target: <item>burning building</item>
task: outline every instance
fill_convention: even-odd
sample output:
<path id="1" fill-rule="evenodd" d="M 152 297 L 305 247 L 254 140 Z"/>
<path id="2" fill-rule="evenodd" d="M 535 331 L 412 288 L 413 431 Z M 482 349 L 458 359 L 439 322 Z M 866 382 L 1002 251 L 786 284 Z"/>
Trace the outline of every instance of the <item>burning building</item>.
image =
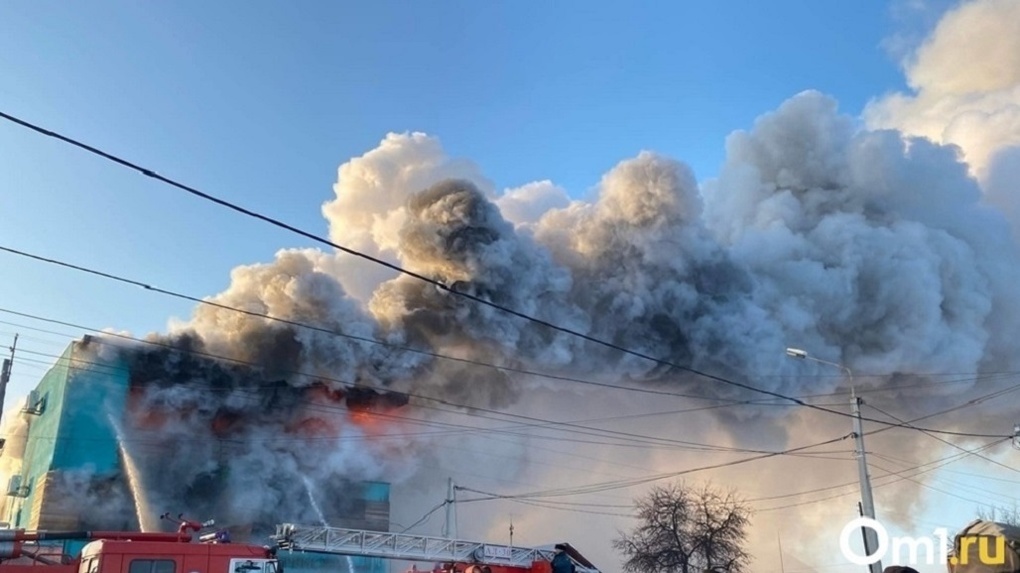
<path id="1" fill-rule="evenodd" d="M 264 369 L 212 359 L 186 338 L 145 344 L 111 344 L 112 338 L 87 336 L 70 344 L 20 408 L 6 414 L 6 445 L 0 461 L 8 479 L 1 517 L 13 527 L 32 529 L 173 529 L 158 516 L 168 512 L 203 520 L 214 519 L 237 539 L 263 540 L 279 522 L 298 522 L 387 531 L 389 527 L 389 484 L 379 479 L 372 457 L 386 454 L 369 446 L 377 418 L 394 416 L 390 412 L 406 404 L 404 395 L 356 387 L 339 387 L 310 379 L 300 384 L 266 377 Z M 343 568 L 375 572 L 382 564 L 367 559 Z M 302 562 L 299 569 L 316 565 Z"/>

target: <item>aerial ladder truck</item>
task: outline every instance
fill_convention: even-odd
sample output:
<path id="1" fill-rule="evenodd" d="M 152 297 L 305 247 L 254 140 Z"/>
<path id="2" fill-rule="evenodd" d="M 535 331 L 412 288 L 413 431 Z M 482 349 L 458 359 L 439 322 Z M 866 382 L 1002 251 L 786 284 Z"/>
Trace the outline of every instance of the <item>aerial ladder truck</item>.
<path id="1" fill-rule="evenodd" d="M 412 565 L 412 571 L 439 573 L 551 573 L 550 562 L 555 552 L 551 549 L 532 548 L 400 533 L 361 530 L 333 527 L 283 524 L 278 526 L 273 538 L 280 550 L 337 555 L 372 557 L 434 564 L 432 569 L 420 570 Z M 574 549 L 568 545 L 566 551 L 574 564 L 577 573 L 601 573 Z"/>
<path id="2" fill-rule="evenodd" d="M 109 531 L 29 531 L 18 529 L 0 529 L 0 573 L 283 573 L 275 554 L 276 547 L 232 543 L 226 531 L 219 531 L 200 535 L 196 541 L 192 533 L 198 533 L 212 522 L 200 523 L 184 520 L 176 533 Z M 76 540 L 87 542 L 78 556 L 45 554 L 40 543 Z"/>

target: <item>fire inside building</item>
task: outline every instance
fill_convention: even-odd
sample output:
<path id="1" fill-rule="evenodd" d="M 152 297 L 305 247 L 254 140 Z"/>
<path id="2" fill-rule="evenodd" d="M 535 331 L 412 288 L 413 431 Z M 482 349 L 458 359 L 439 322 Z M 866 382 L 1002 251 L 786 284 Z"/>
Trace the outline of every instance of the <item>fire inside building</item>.
<path id="1" fill-rule="evenodd" d="M 360 414 L 398 408 L 406 403 L 405 396 L 366 389 L 337 389 L 311 383 L 299 386 L 265 379 L 250 368 L 220 363 L 196 354 L 137 346 L 108 350 L 100 338 L 87 336 L 69 345 L 19 410 L 5 412 L 7 434 L 0 465 L 8 475 L 0 517 L 9 527 L 33 530 L 172 530 L 176 524 L 159 521 L 163 512 L 199 520 L 214 519 L 236 539 L 259 543 L 281 522 L 310 523 L 379 531 L 389 530 L 389 484 L 345 473 L 340 461 L 329 467 L 328 456 L 311 450 L 308 444 L 322 444 L 350 430 Z M 280 557 L 290 571 L 387 571 L 385 561 L 375 558 L 293 554 Z M 71 541 L 61 551 L 74 553 Z"/>

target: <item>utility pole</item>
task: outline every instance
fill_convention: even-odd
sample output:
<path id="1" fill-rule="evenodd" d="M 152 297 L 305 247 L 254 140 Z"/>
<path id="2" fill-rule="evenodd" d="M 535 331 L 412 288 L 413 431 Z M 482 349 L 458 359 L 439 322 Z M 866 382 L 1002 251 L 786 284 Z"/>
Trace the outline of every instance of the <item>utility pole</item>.
<path id="1" fill-rule="evenodd" d="M 19 334 L 15 334 L 13 344 L 9 347 L 10 353 L 10 358 L 3 359 L 2 367 L 0 367 L 0 420 L 1 422 L 4 409 L 4 403 L 7 387 L 9 382 Z"/>
<path id="2" fill-rule="evenodd" d="M 868 473 L 865 452 L 863 427 L 861 417 L 860 406 L 864 402 L 855 395 L 853 375 L 852 371 L 845 365 L 812 357 L 807 351 L 799 348 L 787 347 L 786 352 L 787 356 L 802 360 L 809 360 L 841 369 L 846 374 L 851 390 L 851 409 L 853 420 L 853 434 L 855 438 L 855 454 L 857 458 L 862 501 L 859 505 L 859 510 L 862 516 L 872 520 L 876 519 L 870 479 Z M 872 552 L 878 550 L 877 532 L 871 528 L 861 528 L 864 539 L 865 553 L 870 556 Z M 883 573 L 882 561 L 877 561 L 869 566 L 870 573 Z M 1020 434 L 1020 425 L 1018 425 L 1017 434 Z"/>
<path id="3" fill-rule="evenodd" d="M 875 511 L 870 479 L 867 467 L 864 443 L 863 425 L 861 420 L 860 405 L 864 402 L 855 393 L 851 386 L 851 401 L 853 418 L 855 442 L 855 454 L 857 458 L 862 499 L 861 510 L 864 517 L 875 520 Z M 877 551 L 878 547 L 877 534 L 873 528 L 864 528 L 865 552 L 870 555 L 873 550 Z M 880 560 L 870 565 L 871 573 L 882 573 L 883 568 Z"/>
<path id="4" fill-rule="evenodd" d="M 456 535 L 454 522 L 455 516 L 454 512 L 455 496 L 455 486 L 452 477 L 448 477 L 448 489 L 445 504 L 445 522 L 443 530 L 443 537 L 447 539 L 451 539 Z"/>
<path id="5" fill-rule="evenodd" d="M 861 531 L 863 544 L 865 551 L 866 556 L 872 554 L 872 548 L 869 543 L 869 537 L 868 533 L 869 529 L 865 527 L 861 527 Z M 858 514 L 860 517 L 864 517 L 864 513 L 863 504 L 859 501 L 857 502 Z"/>

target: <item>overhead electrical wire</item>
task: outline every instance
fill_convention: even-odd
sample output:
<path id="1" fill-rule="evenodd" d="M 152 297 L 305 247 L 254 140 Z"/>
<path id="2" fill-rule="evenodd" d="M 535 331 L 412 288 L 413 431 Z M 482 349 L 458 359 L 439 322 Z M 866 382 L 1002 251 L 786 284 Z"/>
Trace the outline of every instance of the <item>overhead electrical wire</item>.
<path id="1" fill-rule="evenodd" d="M 942 476 L 932 476 L 929 480 L 933 483 L 940 483 L 960 492 L 968 492 L 972 494 L 987 495 L 991 493 L 989 488 L 983 486 L 965 483 Z M 900 465 L 912 465 L 903 462 L 893 457 L 887 456 L 880 454 L 875 454 L 875 458 L 885 461 Z M 891 471 L 876 464 L 870 464 L 884 471 Z M 1010 499 L 1015 501 L 1015 498 L 1008 496 Z M 909 471 L 909 467 L 907 470 L 900 471 Z"/>
<path id="2" fill-rule="evenodd" d="M 510 431 L 514 429 L 561 425 L 567 423 L 536 418 L 541 424 L 518 424 L 503 428 L 488 428 L 415 418 L 382 412 L 372 412 L 372 417 L 414 423 L 427 426 L 459 428 L 456 430 L 426 433 L 396 434 L 397 437 L 445 435 L 455 433 L 500 433 L 513 436 L 542 439 L 548 437 L 533 434 L 523 434 Z M 653 442 L 642 442 L 635 437 L 635 444 L 603 442 L 573 439 L 562 437 L 549 437 L 547 438 L 559 442 L 573 442 L 599 445 L 632 447 L 636 445 L 648 444 L 644 447 L 655 447 L 707 452 L 755 452 L 759 450 L 746 450 L 685 441 L 682 445 Z M 70 362 L 79 367 L 86 366 L 100 370 L 109 369 L 108 373 L 129 371 L 114 366 L 78 358 L 70 358 L 24 349 L 18 349 L 22 353 L 47 356 Z M 337 406 L 316 403 L 306 399 L 306 410 L 325 412 L 350 412 L 350 410 Z M 342 437 L 316 438 L 312 437 L 292 438 L 278 438 L 261 438 L 261 442 L 294 441 L 315 441 L 319 439 L 326 441 L 348 441 Z M 473 413 L 447 410 L 419 404 L 414 407 L 448 413 L 453 413 L 496 421 L 506 421 L 505 419 L 478 415 Z M 234 392 L 257 394 L 257 387 L 238 387 L 228 389 Z M 574 433 L 604 437 L 616 437 L 614 436 L 575 430 L 560 430 Z M 20 360 L 41 364 L 48 364 L 44 361 L 22 358 Z M 353 388 L 354 383 L 340 382 L 335 379 L 327 379 Z M 412 394 L 407 394 L 426 400 L 430 398 Z M 361 439 L 377 438 L 381 436 L 366 436 Z M 613 432 L 611 430 L 591 429 L 595 431 Z M 515 414 L 499 413 L 511 418 Z M 85 439 L 76 434 L 72 439 Z"/>
<path id="3" fill-rule="evenodd" d="M 983 502 L 968 498 L 959 495 L 936 487 L 917 480 L 910 476 L 903 476 L 904 479 L 927 489 L 952 497 L 965 501 L 981 505 Z M 879 469 L 899 476 L 901 472 L 899 472 L 886 468 L 878 464 L 871 463 L 870 465 Z"/>
<path id="4" fill-rule="evenodd" d="M 139 446 L 162 446 L 165 442 L 164 438 L 125 437 L 113 438 L 109 436 L 87 436 L 79 433 L 72 436 L 46 436 L 35 434 L 31 439 L 47 441 L 55 441 L 106 442 L 114 439 Z M 375 441 L 381 436 L 355 436 L 353 437 L 294 437 L 290 438 L 274 437 L 262 437 L 255 441 L 262 443 L 295 442 L 304 443 L 321 440 L 332 441 L 346 441 L 368 439 Z M 486 433 L 503 433 L 517 435 L 509 432 L 500 432 L 494 429 L 479 428 L 391 415 L 376 413 L 377 417 L 415 422 L 428 426 L 448 426 L 464 428 L 473 434 Z M 438 432 L 419 432 L 407 434 L 398 434 L 388 433 L 381 437 L 387 438 L 430 437 L 439 434 L 450 434 L 455 432 L 450 431 Z M 474 455 L 491 455 L 499 458 L 510 459 L 506 456 L 499 455 L 487 450 L 477 451 L 443 445 L 437 447 L 441 449 L 466 451 Z M 217 437 L 218 442 L 227 444 L 242 445 L 250 441 L 250 438 L 245 439 L 225 437 Z M 648 471 L 644 468 L 626 464 L 608 463 L 642 471 Z M 580 468 L 551 464 L 550 465 L 566 470 L 580 470 Z M 555 451 L 557 454 L 577 457 L 568 452 Z M 563 438 L 554 438 L 556 442 L 564 441 L 568 442 L 575 441 Z M 195 436 L 192 441 L 203 441 L 207 438 Z M 98 363 L 88 362 L 90 366 L 105 366 Z M 80 364 L 87 361 L 76 359 L 71 361 Z M 532 444 L 531 449 L 544 449 Z M 591 468 L 584 470 L 588 474 L 592 473 Z M 24 358 L 20 360 L 34 360 Z M 493 439 L 492 435 L 486 438 Z"/>
<path id="5" fill-rule="evenodd" d="M 1003 438 L 972 450 L 961 448 L 962 452 L 951 456 L 930 462 L 905 470 L 901 473 L 920 469 L 932 465 L 936 466 L 917 472 L 915 476 L 937 469 L 970 455 L 975 455 L 984 458 L 980 452 L 985 451 L 1007 440 Z M 968 401 L 962 405 L 954 406 L 907 421 L 900 421 L 906 424 L 912 424 L 917 421 L 948 413 L 963 408 L 979 404 L 985 400 L 1000 396 L 1020 388 L 1020 384 L 983 395 Z M 849 482 L 847 483 L 794 493 L 747 500 L 749 502 L 765 501 L 791 497 L 846 487 L 856 484 L 858 482 Z M 770 511 L 814 503 L 849 495 L 854 492 L 848 492 L 815 500 L 767 509 L 763 511 Z M 488 499 L 502 499 L 507 496 L 490 493 L 488 498 L 477 498 L 478 502 Z M 889 428 L 883 428 L 880 432 Z M 889 475 L 879 477 L 881 479 Z M 893 483 L 901 480 L 893 480 Z"/>
<path id="6" fill-rule="evenodd" d="M 892 392 L 908 389 L 957 384 L 972 384 L 976 382 L 987 382 L 998 379 L 1016 377 L 1020 371 L 989 371 L 978 374 L 973 372 L 920 372 L 915 374 L 928 377 L 951 376 L 955 378 L 944 380 L 931 380 L 906 384 L 887 384 L 879 388 L 855 388 L 853 392 L 849 390 L 810 394 L 800 394 L 796 396 L 804 400 L 822 398 L 848 397 L 852 394 L 862 397 L 874 394 Z M 4 324 L 15 328 L 25 328 L 38 332 L 59 336 L 61 340 L 57 340 L 28 336 L 15 330 L 0 330 L 0 335 L 12 336 L 20 335 L 21 340 L 32 341 L 54 346 L 66 345 L 66 338 L 74 338 L 76 335 L 43 329 L 22 324 L 0 320 L 0 324 Z M 777 404 L 770 399 L 751 401 L 734 401 L 732 405 L 774 405 L 791 406 L 791 404 Z M 698 408 L 705 409 L 728 407 L 731 404 L 721 404 Z M 818 405 L 834 407 L 843 403 L 823 403 Z M 764 378 L 769 376 L 758 376 Z"/>
<path id="7" fill-rule="evenodd" d="M 770 501 L 805 495 L 853 486 L 859 485 L 859 480 L 855 480 L 839 484 L 790 493 L 763 497 L 747 500 L 749 502 L 753 502 Z M 1002 442 L 998 441 L 993 443 L 971 451 L 966 452 L 966 454 L 976 455 L 981 451 Z M 943 458 L 935 462 L 931 462 L 903 470 L 904 471 L 910 471 L 918 469 L 926 465 L 943 461 L 949 458 Z M 868 450 L 867 454 L 883 458 L 886 456 Z M 888 476 L 889 474 L 877 477 L 874 481 L 877 481 Z M 954 458 L 958 456 L 961 459 L 967 455 L 954 454 Z M 849 492 L 835 497 L 840 497 L 854 492 Z"/>
<path id="8" fill-rule="evenodd" d="M 754 401 L 717 398 L 630 386 L 622 386 L 573 377 L 546 373 L 465 358 L 446 355 L 432 351 L 387 342 L 373 338 L 351 334 L 336 330 L 240 308 L 153 286 L 144 282 L 38 255 L 0 245 L 0 251 L 89 274 L 198 304 L 269 320 L 283 324 L 379 346 L 394 350 L 422 355 L 437 359 L 445 360 L 487 368 L 495 370 L 538 377 L 553 380 L 569 382 L 633 392 L 703 400 L 722 401 L 728 403 L 754 403 Z"/>
<path id="9" fill-rule="evenodd" d="M 964 404 L 923 416 L 916 419 L 923 419 L 928 418 L 961 408 L 977 404 L 989 399 L 1012 391 L 1020 387 L 1019 385 L 1005 389 L 997 391 L 971 400 Z M 756 502 L 790 497 L 823 491 L 851 485 L 856 482 L 850 482 L 852 483 L 844 484 L 789 494 L 746 500 L 749 502 Z M 78 358 L 66 358 L 70 361 L 87 364 L 93 367 L 108 368 L 112 371 L 122 371 L 125 369 L 120 369 L 112 365 L 89 361 Z M 791 505 L 765 509 L 764 511 L 769 511 L 813 503 L 836 498 L 851 494 L 852 492 L 847 493 L 820 499 Z M 591 504 L 564 502 L 558 502 L 551 500 L 546 500 L 541 507 L 545 507 L 549 504 L 571 505 L 582 506 L 599 506 L 614 507 L 604 504 Z M 65 359 L 63 356 L 34 351 L 27 349 L 21 349 L 26 353 L 35 355 L 51 357 L 61 359 Z M 39 330 L 46 333 L 61 336 L 69 336 L 65 334 L 53 331 L 49 331 L 18 324 L 14 326 L 35 330 Z M 469 431 L 491 431 L 500 429 L 491 429 L 472 427 L 464 427 Z M 425 421 L 412 418 L 407 418 L 396 416 L 399 419 L 405 419 L 414 422 L 429 423 L 432 421 Z M 171 349 L 182 353 L 195 352 L 170 346 L 167 347 Z M 154 341 L 149 341 L 120 335 L 131 340 L 144 343 Z M 98 332 L 97 330 L 78 325 L 74 325 L 76 328 Z M 658 414 L 668 414 L 671 412 L 659 412 L 661 413 L 642 414 L 638 416 L 644 416 Z M 238 362 L 244 362 L 226 358 L 213 356 L 213 357 L 226 360 Z M 42 364 L 46 364 L 45 362 L 28 359 L 22 359 Z M 562 509 L 566 510 L 570 508 L 564 508 L 548 507 L 551 509 Z M 29 318 L 42 319 L 45 317 L 37 317 L 29 316 Z M 964 450 L 964 455 L 974 452 Z M 608 512 L 586 512 L 589 513 L 600 513 L 609 514 Z M 613 418 L 625 418 L 631 416 L 619 416 Z M 585 420 L 588 421 L 601 421 L 601 419 Z M 1 320 L 0 323 L 12 324 Z M 911 470 L 904 470 L 899 473 L 904 473 Z M 710 407 L 702 407 L 696 409 L 712 408 Z M 902 422 L 905 424 L 910 424 L 913 422 Z M 433 432 L 432 434 L 444 433 L 442 432 Z M 807 455 L 815 457 L 813 453 Z M 45 340 L 39 339 L 44 342 L 50 342 Z M 887 412 L 881 412 L 884 414 L 889 415 Z M 158 343 L 156 345 L 167 346 Z M 506 432 L 512 435 L 518 435 L 512 433 Z M 446 426 L 451 424 L 442 424 Z M 527 437 L 533 437 L 531 434 Z M 476 501 L 481 501 L 484 499 L 480 499 Z M 532 505 L 538 505 L 536 502 Z M 986 448 L 978 448 L 980 450 Z M 464 426 L 454 425 L 460 427 Z M 884 430 L 889 428 L 882 428 Z"/>
<path id="10" fill-rule="evenodd" d="M 985 451 L 1009 440 L 1007 439 L 1000 439 L 969 451 L 955 454 L 905 470 L 901 474 L 910 471 L 916 471 L 912 477 L 933 471 L 965 458 L 971 453 Z M 854 494 L 854 490 L 817 499 L 755 510 L 759 512 L 776 511 L 818 503 Z M 904 476 L 895 476 L 896 479 L 873 485 L 873 490 L 905 480 Z M 874 482 L 885 478 L 892 477 L 890 473 L 876 478 Z M 849 482 L 836 487 L 840 487 L 852 485 L 859 482 Z"/>
<path id="11" fill-rule="evenodd" d="M 152 291 L 197 303 L 283 323 L 289 325 L 308 329 L 372 344 L 378 344 L 400 350 L 428 355 L 432 357 L 456 361 L 505 371 L 630 391 L 708 400 L 727 400 L 725 399 L 659 391 L 630 386 L 622 386 L 569 377 L 548 374 L 510 367 L 506 367 L 480 361 L 447 356 L 442 354 L 387 343 L 370 338 L 351 335 L 339 331 L 328 329 L 305 323 L 238 308 L 152 286 L 144 282 L 119 276 L 0 245 L 0 251 L 75 270 L 143 288 Z M 852 414 L 809 403 L 797 397 L 787 396 L 764 390 L 757 390 L 773 396 L 792 401 L 799 405 L 845 417 L 855 418 Z M 951 431 L 909 426 L 913 430 L 967 437 L 995 438 L 1006 437 L 1000 434 L 983 434 Z M 885 425 L 887 429 L 909 427 L 901 423 L 893 423 L 883 420 L 861 417 L 864 420 Z M 736 404 L 751 404 L 755 401 L 730 401 Z"/>
<path id="12" fill-rule="evenodd" d="M 776 452 L 767 452 L 760 455 L 709 466 L 673 472 L 656 476 L 618 480 L 601 484 L 591 484 L 587 486 L 583 486 L 586 491 L 577 493 L 597 493 L 641 484 L 704 470 L 722 468 L 781 455 L 787 455 L 808 449 L 837 442 L 845 439 L 851 435 L 849 434 L 837 438 L 818 443 Z M 555 493 L 545 494 L 537 497 L 553 497 L 563 495 L 575 495 L 575 493 Z M 499 496 L 505 498 L 509 497 L 516 498 L 532 497 L 530 496 Z M 730 451 L 761 451 L 759 450 L 747 450 L 734 448 Z M 469 501 L 482 501 L 478 499 Z"/>
<path id="13" fill-rule="evenodd" d="M 698 472 L 729 467 L 759 460 L 788 454 L 838 442 L 850 438 L 852 433 L 820 442 L 779 451 L 770 452 L 737 460 L 638 478 L 595 483 L 578 486 L 537 491 L 519 494 L 498 494 L 455 485 L 456 489 L 489 496 L 485 498 L 473 498 L 465 501 L 485 501 L 491 499 L 527 499 L 588 494 L 626 488 Z"/>
<path id="14" fill-rule="evenodd" d="M 483 416 L 473 413 L 452 411 L 452 412 L 496 421 L 503 421 L 507 418 L 526 420 L 531 425 L 537 422 L 558 430 L 630 441 L 660 447 L 680 447 L 695 451 L 715 451 L 745 453 L 762 453 L 762 450 L 747 449 L 722 446 L 601 429 L 568 422 L 555 421 L 456 403 L 448 400 L 410 392 L 402 392 L 408 396 L 453 407 L 481 411 L 491 416 Z M 106 332 L 85 326 L 4 308 L 0 308 L 1 312 L 49 323 L 100 333 L 107 336 L 128 340 L 132 342 L 155 346 L 177 352 L 195 355 L 210 359 L 257 367 L 254 363 L 238 359 L 190 349 L 184 349 L 154 340 L 141 339 L 118 333 Z M 345 387 L 354 387 L 353 383 L 325 376 L 314 376 L 297 371 L 284 371 L 284 373 L 305 376 L 324 381 L 332 382 Z M 470 431 L 485 431 L 484 428 L 439 422 L 410 419 L 418 422 L 457 427 Z M 403 417 L 389 414 L 375 413 L 374 415 L 385 417 L 389 416 L 398 419 Z M 341 408 L 324 405 L 316 405 L 324 408 L 345 411 Z M 86 363 L 93 363 L 77 357 L 70 360 Z M 598 445 L 619 445 L 601 441 Z M 101 364 L 103 368 L 116 368 L 111 365 Z M 539 437 L 528 433 L 525 437 Z M 491 415 L 502 416 L 505 418 L 495 418 Z M 439 409 L 450 414 L 450 410 Z M 243 390 L 253 390 L 257 387 Z M 417 405 L 428 409 L 427 406 Z M 102 343 L 101 339 L 96 341 Z"/>
<path id="15" fill-rule="evenodd" d="M 339 245 L 275 219 L 218 198 L 159 175 L 154 172 L 87 145 L 53 132 L 43 129 L 0 112 L 0 116 L 42 133 L 82 148 L 129 168 L 200 197 L 236 211 L 325 244 L 354 256 L 361 257 L 417 279 L 431 284 L 447 292 L 496 309 L 551 329 L 565 333 L 608 348 L 726 384 L 792 402 L 796 405 L 846 417 L 853 415 L 810 403 L 797 398 L 717 376 L 623 347 L 506 307 L 454 288 L 439 281 L 405 269 L 377 258 Z M 46 259 L 12 249 L 0 248 L 11 253 L 30 257 L 127 283 L 160 293 L 185 299 L 200 304 L 207 304 L 255 316 L 259 314 L 164 290 L 139 282 L 50 259 Z M 451 357 L 407 347 L 395 347 L 399 350 L 422 353 L 438 359 L 451 359 L 510 372 L 590 384 L 625 390 L 674 395 L 680 395 L 676 393 L 658 392 L 648 389 L 620 386 L 551 375 Z M 876 423 L 885 424 L 889 430 L 894 427 L 909 428 L 923 433 L 959 449 L 963 448 L 932 434 L 941 434 L 968 437 L 1007 437 L 1007 436 L 946 431 L 916 427 L 877 408 L 872 408 L 896 420 L 901 424 L 893 424 L 880 420 L 861 418 Z M 638 482 L 630 482 L 634 485 L 703 470 L 729 466 L 783 454 L 790 451 L 764 453 L 763 455 L 731 462 L 642 479 Z M 633 517 L 632 515 L 558 507 L 551 501 L 541 502 L 517 496 L 500 496 L 492 494 L 496 498 L 556 510 Z M 261 315 L 262 318 L 275 320 L 297 326 L 319 330 L 335 335 L 344 336 L 344 334 L 337 332 L 270 316 Z M 915 480 L 910 477 L 903 477 L 906 479 L 939 492 L 972 501 Z M 430 511 L 420 520 L 406 530 L 429 518 L 433 513 L 450 502 L 445 501 Z M 381 344 L 392 347 L 397 346 L 370 339 L 351 336 L 349 337 L 373 344 Z M 978 456 L 1013 471 L 1020 471 L 980 455 Z M 895 472 L 874 464 L 879 469 L 899 476 L 907 471 Z M 711 400 L 715 399 L 702 396 L 687 395 L 682 397 Z M 630 485 L 617 484 L 607 488 L 630 487 Z M 608 489 L 584 491 L 585 494 Z M 468 491 L 485 494 L 484 492 L 462 488 Z M 561 492 L 553 495 L 575 495 Z M 732 401 L 736 403 L 750 403 L 750 401 Z M 479 498 L 465 501 L 483 501 Z M 846 435 L 836 440 L 846 439 Z M 804 448 L 794 448 L 793 451 Z M 628 435 L 634 437 L 648 437 Z"/>
<path id="16" fill-rule="evenodd" d="M 1015 391 L 1020 390 L 1020 384 L 979 398 L 971 400 L 964 404 L 953 408 L 953 410 L 994 398 L 1002 396 Z M 967 450 L 962 447 L 922 429 L 918 429 L 924 434 L 938 441 L 963 451 Z M 982 455 L 976 454 L 977 457 L 1016 473 L 1020 473 L 1020 470 L 1017 469 Z M 865 405 L 899 422 L 910 425 L 910 423 L 904 421 L 896 416 L 870 404 Z"/>
<path id="17" fill-rule="evenodd" d="M 979 374 L 958 372 L 913 372 L 918 376 L 932 377 L 941 376 L 952 376 L 956 378 L 947 380 L 932 380 L 907 384 L 891 384 L 878 388 L 857 387 L 853 390 L 839 391 L 824 393 L 799 395 L 803 399 L 822 398 L 849 397 L 853 394 L 859 397 L 874 394 L 900 391 L 908 389 L 957 384 L 966 384 L 981 380 L 987 380 L 1016 377 L 1020 371 L 992 371 Z M 858 375 L 854 377 L 858 379 L 865 377 Z"/>
<path id="18" fill-rule="evenodd" d="M 528 493 L 522 494 L 498 494 L 490 492 L 484 492 L 461 486 L 462 489 L 488 496 L 481 498 L 472 498 L 463 501 L 484 501 L 506 499 L 531 499 L 542 495 Z M 959 453 L 906 470 L 900 473 L 917 470 L 929 466 L 934 466 L 917 472 L 914 476 L 933 471 L 967 456 L 970 452 Z M 852 491 L 818 499 L 756 510 L 760 512 L 774 511 L 812 504 L 833 499 L 856 493 Z M 773 496 L 748 500 L 749 503 L 785 497 L 790 497 L 853 485 L 858 482 L 849 482 L 844 484 L 781 496 Z M 976 448 L 975 452 L 986 450 L 1004 442 L 1006 440 L 998 440 L 992 443 Z M 882 487 L 906 479 L 902 476 L 898 476 L 898 479 L 876 485 L 875 488 Z M 691 471 L 701 471 L 707 469 L 714 469 L 718 466 L 700 467 Z M 736 462 L 754 461 L 748 458 Z M 882 479 L 891 476 L 885 475 L 876 479 Z M 561 495 L 574 495 L 570 493 Z"/>
<path id="19" fill-rule="evenodd" d="M 505 428 L 488 428 L 415 418 L 380 412 L 373 412 L 372 417 L 435 427 L 449 427 L 458 429 L 428 432 L 400 433 L 389 433 L 378 435 L 323 437 L 263 437 L 258 440 L 265 443 L 292 442 L 335 441 L 340 442 L 415 437 L 428 437 L 469 433 L 473 435 L 478 434 L 499 434 L 538 439 L 547 439 L 558 442 L 567 442 L 614 446 L 635 447 L 631 444 L 603 442 L 519 433 L 508 431 L 516 428 L 534 426 L 527 424 L 518 424 Z M 349 410 L 335 406 L 309 402 L 305 410 L 333 412 L 348 412 Z M 431 409 L 447 413 L 455 413 L 473 417 L 503 421 L 502 419 L 480 416 L 465 412 L 458 412 L 421 405 L 417 408 Z M 109 437 L 90 438 L 76 434 L 72 437 L 59 438 L 55 437 L 34 436 L 41 439 L 105 440 Z M 160 439 L 133 438 L 124 440 L 129 442 L 160 443 Z M 70 359 L 76 364 L 86 364 L 93 367 L 103 367 L 107 365 L 78 359 Z M 688 447 L 683 449 L 693 451 L 717 451 L 713 448 Z M 26 358 L 19 359 L 41 365 L 48 364 L 43 361 Z M 655 446 L 644 446 L 676 449 L 679 447 L 666 444 L 659 444 Z M 234 391 L 248 392 L 253 389 L 235 387 Z M 27 350 L 22 351 L 26 353 L 44 354 Z M 226 442 L 239 441 L 223 437 Z M 550 426 L 556 422 L 547 422 Z M 204 438 L 194 438 L 199 441 Z"/>
<path id="20" fill-rule="evenodd" d="M 896 418 L 890 414 L 872 406 L 872 408 L 905 424 L 911 425 L 917 421 L 941 415 L 979 404 L 985 401 L 1020 389 L 1020 384 L 1018 384 L 977 397 L 959 405 L 954 406 L 907 421 Z M 971 455 L 994 462 L 980 453 L 1001 443 L 1006 439 L 1001 439 L 986 445 L 970 450 L 965 449 L 955 444 L 945 442 L 963 451 L 959 454 L 917 466 L 903 471 L 911 471 L 947 460 L 951 460 L 933 468 L 919 472 L 915 476 L 930 471 Z M 773 496 L 772 499 L 791 497 L 854 485 L 859 483 L 855 481 L 842 484 L 779 496 Z M 816 500 L 763 510 L 770 511 L 808 504 L 849 495 L 854 492 L 849 492 Z M 890 428 L 882 428 L 867 435 L 872 435 L 884 431 Z M 868 452 L 872 455 L 882 456 L 874 452 Z M 887 475 L 876 479 L 881 479 Z M 891 483 L 901 480 L 895 480 Z"/>
<path id="21" fill-rule="evenodd" d="M 789 401 L 804 407 L 843 417 L 855 417 L 851 414 L 808 403 L 795 397 L 722 377 L 633 350 L 516 310 L 455 288 L 440 281 L 332 241 L 279 220 L 159 174 L 155 171 L 70 137 L 0 111 L 0 117 L 28 129 L 71 145 L 212 203 L 346 253 L 432 285 L 438 289 L 544 327 L 576 337 L 612 350 L 628 354 L 664 366 L 687 372 L 710 380 Z M 959 436 L 996 438 L 1004 436 L 928 429 L 929 432 Z M 144 288 L 153 289 L 142 283 L 134 283 Z M 873 422 L 889 424 L 883 421 L 868 420 Z"/>

